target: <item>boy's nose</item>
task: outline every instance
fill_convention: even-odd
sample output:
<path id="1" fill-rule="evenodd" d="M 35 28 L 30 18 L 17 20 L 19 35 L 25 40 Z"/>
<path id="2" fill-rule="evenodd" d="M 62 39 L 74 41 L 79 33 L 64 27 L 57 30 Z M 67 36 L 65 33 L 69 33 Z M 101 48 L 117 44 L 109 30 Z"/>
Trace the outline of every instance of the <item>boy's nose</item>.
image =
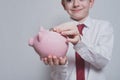
<path id="1" fill-rule="evenodd" d="M 79 0 L 72 0 L 74 1 L 73 4 L 73 5 L 75 8 L 79 6 Z"/>

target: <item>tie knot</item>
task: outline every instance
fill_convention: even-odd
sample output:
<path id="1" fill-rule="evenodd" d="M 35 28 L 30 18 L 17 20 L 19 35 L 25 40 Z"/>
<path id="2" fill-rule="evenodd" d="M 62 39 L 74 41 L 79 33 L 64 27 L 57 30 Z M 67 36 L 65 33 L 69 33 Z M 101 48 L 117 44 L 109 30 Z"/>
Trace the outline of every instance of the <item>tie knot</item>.
<path id="1" fill-rule="evenodd" d="M 82 32 L 82 31 L 85 26 L 84 24 L 78 24 L 77 26 L 80 34 L 83 35 Z"/>

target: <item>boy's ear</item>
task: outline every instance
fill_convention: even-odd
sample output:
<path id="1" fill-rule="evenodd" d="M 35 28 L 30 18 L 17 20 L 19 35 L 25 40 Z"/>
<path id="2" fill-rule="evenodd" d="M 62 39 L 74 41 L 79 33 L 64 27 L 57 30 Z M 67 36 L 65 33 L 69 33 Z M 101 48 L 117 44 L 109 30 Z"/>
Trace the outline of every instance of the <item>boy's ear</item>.
<path id="1" fill-rule="evenodd" d="M 65 4 L 64 0 L 61 0 L 61 3 L 64 9 L 65 9 Z"/>
<path id="2" fill-rule="evenodd" d="M 90 0 L 90 7 L 91 9 L 94 3 L 94 0 Z"/>

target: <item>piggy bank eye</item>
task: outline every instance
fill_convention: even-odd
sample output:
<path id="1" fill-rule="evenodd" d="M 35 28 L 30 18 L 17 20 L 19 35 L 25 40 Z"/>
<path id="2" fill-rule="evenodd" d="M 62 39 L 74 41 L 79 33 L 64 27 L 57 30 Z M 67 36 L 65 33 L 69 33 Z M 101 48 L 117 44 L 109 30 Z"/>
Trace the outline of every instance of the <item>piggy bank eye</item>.
<path id="1" fill-rule="evenodd" d="M 40 39 L 39 41 L 39 36 L 37 36 L 37 40 L 39 43 Z"/>

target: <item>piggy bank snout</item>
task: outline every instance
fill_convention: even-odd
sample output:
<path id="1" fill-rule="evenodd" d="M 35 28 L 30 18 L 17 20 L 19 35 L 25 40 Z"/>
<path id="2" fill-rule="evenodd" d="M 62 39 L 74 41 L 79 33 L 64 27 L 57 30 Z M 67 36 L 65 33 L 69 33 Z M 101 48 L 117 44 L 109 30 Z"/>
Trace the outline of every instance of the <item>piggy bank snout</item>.
<path id="1" fill-rule="evenodd" d="M 39 43 L 40 41 L 39 35 L 37 35 L 33 38 L 30 38 L 28 42 L 29 46 L 34 46 L 35 43 Z"/>
<path id="2" fill-rule="evenodd" d="M 32 37 L 28 42 L 29 46 L 33 46 L 33 43 L 34 39 Z"/>

